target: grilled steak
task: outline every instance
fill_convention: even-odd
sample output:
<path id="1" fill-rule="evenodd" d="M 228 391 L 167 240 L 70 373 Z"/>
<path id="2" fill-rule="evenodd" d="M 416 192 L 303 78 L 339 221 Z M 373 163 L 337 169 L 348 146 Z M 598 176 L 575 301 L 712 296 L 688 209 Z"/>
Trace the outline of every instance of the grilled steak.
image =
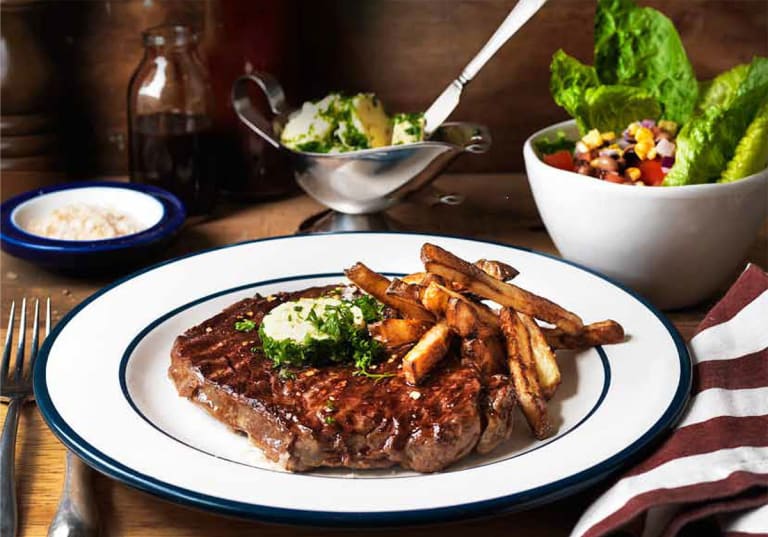
<path id="1" fill-rule="evenodd" d="M 424 384 L 416 387 L 407 384 L 401 375 L 375 380 L 356 374 L 352 365 L 331 365 L 322 367 L 275 369 L 272 362 L 253 348 L 260 346 L 257 331 L 239 332 L 234 329 L 234 322 L 244 318 L 253 319 L 258 326 L 265 314 L 280 303 L 302 297 L 318 297 L 330 288 L 310 288 L 302 292 L 244 299 L 178 337 L 173 346 L 169 374 L 180 394 L 205 408 L 216 418 L 238 431 L 242 431 L 272 460 L 295 472 L 321 467 L 380 468 L 397 465 L 420 472 L 433 472 L 444 468 L 473 451 L 488 452 L 510 435 L 515 398 L 505 375 L 486 375 L 470 358 L 460 359 L 459 352 L 452 351 Z M 398 372 L 399 359 L 380 364 L 376 372 Z"/>

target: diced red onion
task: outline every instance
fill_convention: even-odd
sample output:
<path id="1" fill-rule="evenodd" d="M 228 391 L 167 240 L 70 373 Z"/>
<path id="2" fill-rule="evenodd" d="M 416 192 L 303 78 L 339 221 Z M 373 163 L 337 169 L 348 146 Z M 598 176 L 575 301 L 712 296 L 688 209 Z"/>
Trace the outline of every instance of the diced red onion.
<path id="1" fill-rule="evenodd" d="M 663 156 L 661 160 L 661 164 L 662 168 L 667 167 L 665 168 L 670 168 L 674 165 L 675 161 L 675 158 L 671 156 Z"/>
<path id="2" fill-rule="evenodd" d="M 672 157 L 675 153 L 675 144 L 662 137 L 656 145 L 656 150 L 659 155 L 663 157 Z"/>
<path id="3" fill-rule="evenodd" d="M 621 149 L 624 149 L 633 143 L 628 140 L 629 139 L 622 138 L 617 141 L 617 143 Z"/>
<path id="4" fill-rule="evenodd" d="M 650 128 L 654 127 L 656 124 L 655 120 L 649 119 L 645 119 L 640 122 L 643 127 Z"/>

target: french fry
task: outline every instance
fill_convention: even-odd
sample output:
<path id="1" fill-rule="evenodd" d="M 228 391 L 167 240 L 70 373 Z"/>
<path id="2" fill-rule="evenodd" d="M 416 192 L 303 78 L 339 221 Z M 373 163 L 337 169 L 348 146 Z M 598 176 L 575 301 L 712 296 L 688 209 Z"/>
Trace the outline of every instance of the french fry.
<path id="1" fill-rule="evenodd" d="M 425 272 L 419 272 L 404 276 L 400 279 L 405 283 L 425 286 L 434 281 L 440 284 L 445 284 L 444 280 L 439 276 L 431 273 Z"/>
<path id="2" fill-rule="evenodd" d="M 382 344 L 387 350 L 394 349 L 407 345 L 416 343 L 427 330 L 432 326 L 432 322 L 412 319 L 385 319 L 368 325 L 368 331 L 372 338 Z"/>
<path id="3" fill-rule="evenodd" d="M 475 310 L 481 322 L 491 327 L 495 330 L 499 330 L 499 323 L 497 314 L 486 305 L 472 301 L 460 293 L 432 281 L 424 290 L 421 296 L 421 301 L 425 308 L 434 314 L 439 317 L 445 315 L 448 305 L 449 300 L 453 298 L 469 305 Z"/>
<path id="4" fill-rule="evenodd" d="M 493 278 L 502 281 L 507 281 L 513 278 L 518 274 L 517 270 L 510 266 L 501 262 L 492 260 L 480 259 L 474 263 L 474 265 Z M 449 281 L 445 285 L 453 290 L 467 295 L 471 295 L 461 283 L 453 281 Z M 482 297 L 477 297 L 473 295 L 469 297 L 475 299 Z M 439 278 L 438 275 L 432 275 Z M 428 272 L 427 274 L 432 274 Z"/>
<path id="5" fill-rule="evenodd" d="M 442 316 L 447 307 L 448 301 L 451 297 L 448 293 L 444 292 L 438 284 L 431 284 L 426 287 L 420 300 L 425 308 L 437 316 Z"/>
<path id="6" fill-rule="evenodd" d="M 413 301 L 420 302 L 424 287 L 422 284 L 408 283 L 398 278 L 394 277 L 386 291 L 387 295 L 399 297 L 403 298 L 409 301 Z"/>
<path id="7" fill-rule="evenodd" d="M 435 283 L 441 285 L 445 285 L 445 280 L 438 275 L 432 273 L 426 272 L 425 275 L 420 284 L 421 285 L 426 287 L 431 283 Z"/>
<path id="8" fill-rule="evenodd" d="M 545 398 L 550 399 L 554 394 L 561 381 L 561 373 L 554 353 L 547 342 L 541 329 L 534 319 L 522 313 L 516 313 L 528 332 L 533 359 L 535 363 L 538 380 Z"/>
<path id="9" fill-rule="evenodd" d="M 523 323 L 512 309 L 506 307 L 501 309 L 500 318 L 501 328 L 506 344 L 508 365 L 514 389 L 524 415 L 536 439 L 543 439 L 550 435 L 553 429 L 548 417 L 545 400 L 537 378 L 535 364 L 533 360 L 528 332 Z"/>
<path id="10" fill-rule="evenodd" d="M 444 313 L 445 319 L 452 330 L 462 337 L 489 336 L 498 332 L 498 328 L 483 321 L 476 305 L 464 298 L 452 297 L 449 299 Z M 498 322 L 495 316 L 494 321 Z"/>
<path id="11" fill-rule="evenodd" d="M 507 264 L 494 260 L 480 259 L 473 264 L 490 276 L 500 281 L 509 281 L 519 274 L 519 271 Z"/>
<path id="12" fill-rule="evenodd" d="M 505 359 L 504 348 L 498 335 L 466 339 L 462 339 L 461 350 L 462 357 L 474 362 L 485 376 L 489 376 L 503 372 L 505 370 L 504 363 Z"/>
<path id="13" fill-rule="evenodd" d="M 407 317 L 415 319 L 435 322 L 434 315 L 428 311 L 417 300 L 410 300 L 399 296 L 387 295 L 386 292 L 391 282 L 385 277 L 373 271 L 363 264 L 358 262 L 354 265 L 345 271 L 347 278 L 360 288 L 384 304 L 395 309 Z"/>
<path id="14" fill-rule="evenodd" d="M 452 335 L 451 330 L 446 322 L 442 320 L 430 328 L 407 354 L 403 357 L 402 364 L 403 371 L 406 381 L 415 385 L 419 384 L 426 376 L 445 355 L 449 349 Z"/>
<path id="15" fill-rule="evenodd" d="M 625 340 L 625 334 L 622 326 L 614 320 L 606 320 L 587 325 L 577 334 L 568 334 L 558 328 L 542 328 L 542 332 L 548 344 L 554 349 L 582 349 L 600 345 L 620 343 Z"/>
<path id="16" fill-rule="evenodd" d="M 425 243 L 421 251 L 421 258 L 428 272 L 436 273 L 449 281 L 455 281 L 465 287 L 468 291 L 480 296 L 529 315 L 554 324 L 569 334 L 576 334 L 582 330 L 583 323 L 577 315 L 542 297 L 536 295 L 509 283 L 499 281 L 485 273 L 477 267 L 461 259 L 449 252 L 433 244 Z"/>
<path id="17" fill-rule="evenodd" d="M 419 272 L 406 275 L 401 278 L 402 281 L 409 284 L 421 284 L 424 278 L 428 273 L 424 272 Z"/>

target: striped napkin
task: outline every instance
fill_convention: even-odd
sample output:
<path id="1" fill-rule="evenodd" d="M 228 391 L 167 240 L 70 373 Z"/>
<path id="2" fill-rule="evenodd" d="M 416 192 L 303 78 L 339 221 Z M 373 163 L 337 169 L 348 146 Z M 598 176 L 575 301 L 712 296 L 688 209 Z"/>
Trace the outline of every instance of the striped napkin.
<path id="1" fill-rule="evenodd" d="M 603 537 L 617 532 L 640 537 L 672 537 L 688 524 L 695 521 L 698 527 L 714 528 L 713 532 L 732 537 L 768 535 L 768 275 L 755 265 L 749 265 L 725 296 L 708 314 L 699 326 L 689 345 L 694 366 L 694 380 L 690 404 L 675 431 L 647 458 L 631 469 L 593 503 L 580 519 L 570 537 Z"/>

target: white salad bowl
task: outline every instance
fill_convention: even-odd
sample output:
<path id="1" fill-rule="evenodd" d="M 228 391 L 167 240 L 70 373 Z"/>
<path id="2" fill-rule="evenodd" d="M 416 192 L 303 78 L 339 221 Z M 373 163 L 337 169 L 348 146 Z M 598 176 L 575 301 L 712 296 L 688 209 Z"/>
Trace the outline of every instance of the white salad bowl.
<path id="1" fill-rule="evenodd" d="M 533 141 L 563 131 L 573 140 L 579 137 L 574 121 L 565 121 L 535 132 L 524 144 L 524 157 L 527 174 L 538 210 L 549 234 L 563 257 L 591 267 L 634 288 L 663 309 L 673 309 L 693 305 L 711 296 L 739 268 L 768 214 L 768 169 L 734 182 L 671 187 L 638 187 L 607 182 L 549 166 L 540 159 L 533 147 Z"/>

